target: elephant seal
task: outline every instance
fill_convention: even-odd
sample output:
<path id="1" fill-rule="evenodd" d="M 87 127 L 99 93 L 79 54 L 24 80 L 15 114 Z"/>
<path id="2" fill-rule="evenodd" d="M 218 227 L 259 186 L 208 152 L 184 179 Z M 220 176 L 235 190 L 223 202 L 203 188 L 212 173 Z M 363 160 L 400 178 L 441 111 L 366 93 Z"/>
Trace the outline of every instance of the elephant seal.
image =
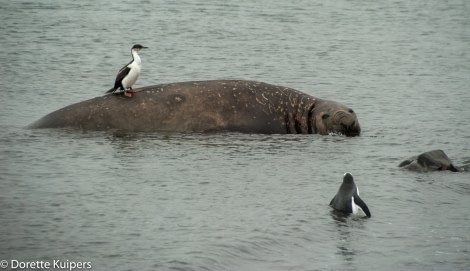
<path id="1" fill-rule="evenodd" d="M 416 157 L 413 157 L 400 163 L 399 166 L 414 171 L 422 172 L 433 171 L 438 171 L 449 170 L 453 172 L 458 172 L 463 170 L 453 165 L 452 161 L 449 158 L 444 151 L 440 150 L 434 150 L 427 152 L 423 153 Z"/>
<path id="2" fill-rule="evenodd" d="M 110 94 L 70 105 L 49 114 L 30 125 L 29 128 L 53 128 L 68 127 L 86 130 L 116 130 L 134 132 L 195 132 L 228 131 L 247 133 L 283 134 L 289 133 L 318 134 L 340 133 L 347 136 L 359 136 L 361 130 L 357 117 L 353 110 L 337 102 L 316 98 L 294 89 L 260 82 L 239 80 L 213 80 L 172 83 L 143 87 L 129 99 L 121 94 Z"/>
<path id="3" fill-rule="evenodd" d="M 351 214 L 358 215 L 361 209 L 366 216 L 370 218 L 371 214 L 368 207 L 365 203 L 359 196 L 359 191 L 353 179 L 353 176 L 349 173 L 345 173 L 343 177 L 343 182 L 339 189 L 337 193 L 331 201 L 329 205 L 333 207 L 337 211 L 347 214 Z"/>

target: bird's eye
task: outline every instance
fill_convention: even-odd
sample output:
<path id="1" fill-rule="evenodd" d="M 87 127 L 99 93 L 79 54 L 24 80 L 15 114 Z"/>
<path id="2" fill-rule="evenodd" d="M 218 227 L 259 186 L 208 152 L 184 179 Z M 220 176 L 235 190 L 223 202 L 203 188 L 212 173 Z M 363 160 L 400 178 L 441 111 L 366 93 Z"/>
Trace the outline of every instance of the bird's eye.
<path id="1" fill-rule="evenodd" d="M 327 114 L 322 115 L 322 119 L 324 120 L 330 117 L 330 115 L 326 113 Z"/>
<path id="2" fill-rule="evenodd" d="M 349 109 L 349 113 L 353 114 L 355 112 L 351 109 Z"/>

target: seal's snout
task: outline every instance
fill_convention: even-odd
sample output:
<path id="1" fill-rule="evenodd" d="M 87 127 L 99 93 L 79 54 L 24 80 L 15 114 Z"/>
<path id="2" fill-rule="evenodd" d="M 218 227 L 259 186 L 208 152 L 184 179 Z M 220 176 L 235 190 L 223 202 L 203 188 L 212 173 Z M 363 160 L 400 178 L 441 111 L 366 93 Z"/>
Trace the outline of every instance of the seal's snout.
<path id="1" fill-rule="evenodd" d="M 338 133 L 347 136 L 359 136 L 361 131 L 359 123 L 354 111 L 345 109 L 342 105 L 341 108 L 337 110 L 330 110 L 327 114 L 323 114 L 321 121 L 316 127 L 318 132 L 322 134 L 327 134 L 331 132 Z M 324 131 L 320 130 L 324 128 Z"/>
<path id="2" fill-rule="evenodd" d="M 360 127 L 356 121 L 357 120 L 347 118 L 345 119 L 343 118 L 340 124 L 342 129 L 342 133 L 346 135 L 347 136 L 356 136 L 360 135 Z"/>
<path id="3" fill-rule="evenodd" d="M 355 121 L 348 127 L 347 128 L 345 134 L 348 136 L 359 136 L 361 131 L 360 128 L 360 127 Z"/>
<path id="4" fill-rule="evenodd" d="M 343 128 L 349 130 L 347 129 L 351 130 L 354 129 L 355 125 L 356 127 L 356 123 L 355 121 L 351 121 L 353 122 L 349 124 L 347 123 L 341 123 L 341 125 Z"/>

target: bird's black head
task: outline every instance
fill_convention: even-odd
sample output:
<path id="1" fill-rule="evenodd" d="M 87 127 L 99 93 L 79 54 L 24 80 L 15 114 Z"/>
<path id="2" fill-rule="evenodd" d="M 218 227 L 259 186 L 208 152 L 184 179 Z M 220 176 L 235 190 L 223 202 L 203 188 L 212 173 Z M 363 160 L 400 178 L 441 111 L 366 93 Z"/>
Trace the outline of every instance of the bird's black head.
<path id="1" fill-rule="evenodd" d="M 349 184 L 354 184 L 353 177 L 349 172 L 346 172 L 343 177 L 343 182 Z"/>
<path id="2" fill-rule="evenodd" d="M 141 49 L 148 48 L 148 47 L 143 46 L 140 44 L 136 44 L 132 47 L 131 51 L 132 50 L 140 51 Z"/>

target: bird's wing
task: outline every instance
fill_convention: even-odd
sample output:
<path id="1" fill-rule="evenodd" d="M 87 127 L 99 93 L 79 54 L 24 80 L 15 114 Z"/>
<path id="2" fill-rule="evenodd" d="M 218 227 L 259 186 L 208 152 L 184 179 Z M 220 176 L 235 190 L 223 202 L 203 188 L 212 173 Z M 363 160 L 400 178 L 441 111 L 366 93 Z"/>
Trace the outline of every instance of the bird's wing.
<path id="1" fill-rule="evenodd" d="M 331 207 L 334 203 L 336 198 L 336 195 L 335 195 L 330 202 L 329 206 L 330 205 Z"/>
<path id="2" fill-rule="evenodd" d="M 120 83 L 125 76 L 129 73 L 130 69 L 130 68 L 127 66 L 133 62 L 131 60 L 130 62 L 120 69 L 116 77 L 116 78 L 115 82 L 119 82 L 119 85 Z"/>
<path id="3" fill-rule="evenodd" d="M 130 68 L 127 66 L 133 62 L 131 60 L 129 63 L 120 69 L 116 77 L 114 87 L 107 91 L 106 93 L 114 92 L 116 90 L 122 86 L 121 82 L 124 77 L 129 73 L 130 69 Z"/>
<path id="4" fill-rule="evenodd" d="M 370 219 L 371 215 L 371 214 L 368 207 L 362 199 L 357 195 L 356 196 L 355 194 L 354 199 L 355 204 L 359 206 Z"/>

